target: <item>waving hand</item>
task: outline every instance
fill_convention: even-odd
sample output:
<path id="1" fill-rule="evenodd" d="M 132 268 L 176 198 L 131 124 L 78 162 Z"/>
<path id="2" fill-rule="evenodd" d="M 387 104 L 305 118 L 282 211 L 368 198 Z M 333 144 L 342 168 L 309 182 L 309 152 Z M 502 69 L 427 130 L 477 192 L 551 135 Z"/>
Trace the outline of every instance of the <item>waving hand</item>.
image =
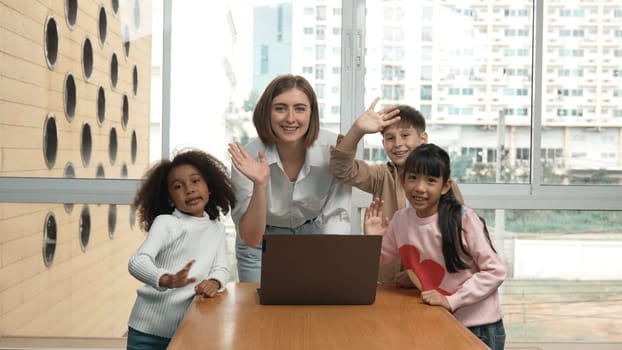
<path id="1" fill-rule="evenodd" d="M 264 154 L 261 150 L 258 154 L 258 160 L 256 160 L 248 154 L 246 150 L 239 142 L 229 143 L 228 151 L 231 156 L 232 162 L 237 169 L 256 184 L 263 185 L 267 183 L 269 176 L 269 167 Z"/>

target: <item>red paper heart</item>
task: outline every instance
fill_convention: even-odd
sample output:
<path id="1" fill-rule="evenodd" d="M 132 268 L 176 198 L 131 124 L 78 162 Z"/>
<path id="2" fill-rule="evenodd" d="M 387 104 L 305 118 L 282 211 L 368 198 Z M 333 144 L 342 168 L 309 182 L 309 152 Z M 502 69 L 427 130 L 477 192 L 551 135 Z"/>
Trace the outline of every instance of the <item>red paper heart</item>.
<path id="1" fill-rule="evenodd" d="M 445 273 L 445 269 L 435 261 L 428 259 L 421 261 L 421 256 L 419 251 L 414 245 L 404 245 L 399 248 L 399 252 L 405 269 L 410 269 L 415 272 L 421 283 L 424 291 L 431 290 L 435 290 L 444 295 L 451 295 L 451 293 L 440 288 L 440 284 L 442 283 Z"/>

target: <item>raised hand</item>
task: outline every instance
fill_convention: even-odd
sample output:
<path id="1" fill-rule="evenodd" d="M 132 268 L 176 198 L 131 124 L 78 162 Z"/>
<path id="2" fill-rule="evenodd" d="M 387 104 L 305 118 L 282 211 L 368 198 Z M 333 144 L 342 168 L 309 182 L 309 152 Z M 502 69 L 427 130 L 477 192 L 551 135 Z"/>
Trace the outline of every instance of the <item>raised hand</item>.
<path id="1" fill-rule="evenodd" d="M 376 98 L 367 110 L 357 117 L 354 123 L 354 126 L 364 133 L 373 133 L 382 131 L 386 127 L 400 121 L 399 114 L 400 112 L 396 105 L 389 106 L 377 112 L 374 110 L 379 98 Z"/>
<path id="2" fill-rule="evenodd" d="M 243 146 L 238 142 L 229 144 L 228 151 L 231 156 L 232 162 L 236 168 L 254 183 L 259 185 L 263 185 L 267 184 L 269 177 L 269 167 L 264 153 L 260 151 L 258 154 L 258 160 L 256 160 L 250 156 Z"/>
<path id="3" fill-rule="evenodd" d="M 179 288 L 195 282 L 197 278 L 188 278 L 189 271 L 192 266 L 196 260 L 193 259 L 184 266 L 181 270 L 174 274 L 165 274 L 161 276 L 159 282 L 160 286 L 168 288 Z"/>
<path id="4" fill-rule="evenodd" d="M 372 235 L 382 235 L 388 225 L 389 218 L 387 217 L 382 218 L 382 208 L 384 201 L 378 198 L 375 198 L 365 212 L 364 229 L 365 234 Z"/>

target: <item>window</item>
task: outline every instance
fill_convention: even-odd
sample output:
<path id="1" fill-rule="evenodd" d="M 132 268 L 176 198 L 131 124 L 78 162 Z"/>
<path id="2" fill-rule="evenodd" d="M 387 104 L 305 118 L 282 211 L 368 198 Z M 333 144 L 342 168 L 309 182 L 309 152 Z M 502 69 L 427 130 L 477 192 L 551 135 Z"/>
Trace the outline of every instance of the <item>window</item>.
<path id="1" fill-rule="evenodd" d="M 389 85 L 384 85 L 381 87 L 382 93 L 382 98 L 385 100 L 394 100 L 393 87 Z"/>
<path id="2" fill-rule="evenodd" d="M 326 52 L 326 46 L 324 45 L 316 45 L 315 50 L 315 58 L 318 60 L 324 60 L 326 57 L 325 50 Z"/>
<path id="3" fill-rule="evenodd" d="M 424 61 L 431 61 L 433 56 L 433 52 L 431 47 L 427 47 L 425 46 L 421 48 L 421 60 Z"/>
<path id="4" fill-rule="evenodd" d="M 427 119 L 432 117 L 432 107 L 429 105 L 421 105 L 420 107 L 420 111 L 425 118 Z"/>
<path id="5" fill-rule="evenodd" d="M 326 32 L 326 27 L 324 26 L 317 26 L 316 29 L 316 40 L 324 40 L 326 39 L 325 30 Z"/>
<path id="6" fill-rule="evenodd" d="M 431 21 L 433 18 L 433 7 L 430 7 L 424 6 L 422 10 L 422 21 L 426 22 L 427 21 Z"/>
<path id="7" fill-rule="evenodd" d="M 562 17 L 584 17 L 585 15 L 585 10 L 583 9 L 561 9 L 559 12 L 559 16 Z"/>
<path id="8" fill-rule="evenodd" d="M 399 81 L 390 66 L 404 65 L 405 102 L 419 107 L 426 118 L 429 140 L 444 146 L 452 156 L 452 173 L 463 188 L 488 189 L 491 200 L 507 189 L 504 185 L 518 186 L 526 191 L 542 191 L 552 198 L 569 194 L 569 190 L 604 195 L 606 190 L 588 185 L 601 184 L 620 192 L 619 155 L 616 150 L 620 148 L 620 123 L 613 120 L 617 114 L 612 107 L 619 103 L 622 92 L 616 92 L 620 67 L 616 60 L 622 47 L 616 39 L 615 28 L 608 28 L 602 14 L 613 17 L 617 6 L 609 2 L 546 2 L 542 4 L 543 13 L 534 13 L 533 1 L 507 2 L 491 1 L 463 3 L 436 1 L 405 5 L 401 8 L 406 24 L 416 30 L 404 30 L 404 41 L 395 40 L 396 26 L 380 8 L 391 8 L 393 14 L 398 3 L 373 1 L 374 10 L 367 13 L 367 29 L 373 28 L 374 35 L 367 37 L 365 99 L 368 103 L 379 94 L 388 105 L 395 96 L 395 90 L 388 88 Z M 492 210 L 488 222 L 510 224 L 505 215 L 539 215 L 534 211 L 521 211 L 535 204 L 528 199 L 521 210 Z M 543 52 L 537 62 L 543 63 L 541 81 L 533 81 L 533 38 L 543 38 Z M 519 322 L 505 328 L 514 330 L 518 338 L 525 337 L 526 325 Z M 372 137 L 363 144 L 370 157 L 379 144 Z M 388 54 L 401 45 L 405 47 L 403 62 Z M 518 242 L 506 227 L 505 241 Z M 532 132 L 540 136 L 540 144 L 533 144 Z M 609 107 L 606 113 L 597 113 L 602 104 Z M 543 17 L 542 28 L 535 28 L 533 24 Z M 575 140 L 574 135 L 585 135 L 584 141 Z M 379 54 L 372 48 L 390 48 Z M 576 214 L 591 216 L 592 212 L 580 211 Z M 532 96 L 537 97 L 538 105 L 532 105 Z M 467 199 L 479 194 L 470 192 Z M 565 207 L 563 200 L 556 205 Z"/>
<path id="9" fill-rule="evenodd" d="M 421 100 L 431 100 L 432 98 L 432 87 L 429 85 L 424 85 L 422 86 L 421 87 L 421 97 L 420 95 Z"/>
<path id="10" fill-rule="evenodd" d="M 432 27 L 423 27 L 422 30 L 422 36 L 421 40 L 425 42 L 429 42 L 433 40 Z"/>
<path id="11" fill-rule="evenodd" d="M 598 310 L 615 307 L 620 291 L 620 228 L 622 222 L 621 130 L 622 127 L 622 90 L 620 89 L 622 5 L 618 1 L 382 1 L 257 2 L 256 6 L 242 6 L 232 1 L 134 1 L 131 6 L 113 9 L 115 1 L 104 1 L 89 14 L 89 6 L 71 9 L 73 1 L 65 1 L 66 11 L 48 9 L 47 2 L 37 2 L 40 13 L 52 12 L 54 18 L 38 20 L 26 2 L 11 1 L 15 21 L 0 25 L 0 34 L 42 33 L 40 42 L 33 40 L 26 46 L 17 40 L 10 58 L 18 65 L 2 66 L 0 128 L 13 137 L 0 137 L 0 226 L 4 236 L 12 240 L 0 242 L 3 263 L 0 274 L 7 277 L 2 296 L 1 324 L 32 319 L 19 330 L 19 336 L 39 336 L 50 329 L 37 328 L 38 319 L 61 319 L 64 314 L 47 314 L 56 308 L 35 309 L 31 305 L 49 305 L 49 299 L 68 306 L 71 300 L 89 300 L 79 295 L 91 289 L 124 301 L 111 306 L 88 332 L 63 322 L 55 324 L 54 336 L 118 337 L 127 321 L 114 315 L 125 314 L 135 295 L 135 281 L 126 273 L 126 256 L 145 239 L 130 204 L 144 171 L 152 162 L 188 146 L 207 149 L 230 166 L 225 147 L 232 140 L 244 143 L 255 136 L 251 114 L 264 87 L 278 73 L 302 74 L 316 87 L 322 127 L 338 133 L 378 95 L 379 106 L 402 102 L 419 108 L 426 118 L 429 140 L 450 151 L 453 173 L 469 205 L 485 218 L 511 273 L 501 288 L 508 342 L 568 343 L 560 346 L 571 349 L 576 343 L 622 343 L 610 320 Z M 363 158 L 376 165 L 388 161 L 380 140 L 366 137 L 361 144 Z M 31 89 L 11 89 L 14 83 L 47 91 L 40 81 L 60 82 L 37 100 L 23 92 Z M 357 67 L 346 38 L 361 34 L 362 67 Z M 63 312 L 100 315 L 100 298 Z M 76 268 L 85 288 L 77 291 L 58 272 Z M 22 71 L 33 64 L 24 49 L 39 48 L 45 68 Z M 168 52 L 162 18 L 175 27 L 170 33 L 175 53 Z M 90 49 L 83 34 L 90 30 L 81 24 L 86 17 L 98 23 L 89 34 Z M 354 193 L 353 203 L 360 208 L 370 203 L 363 192 Z M 207 48 L 194 39 L 218 33 L 218 39 Z M 44 105 L 50 96 L 61 96 L 58 112 Z M 63 58 L 73 57 L 78 67 L 69 72 Z M 542 39 L 542 52 L 533 52 L 534 38 Z M 67 260 L 69 246 L 76 248 L 77 260 Z M 74 36 L 78 39 L 78 53 L 66 42 Z M 99 27 L 108 29 L 101 46 Z M 14 292 L 21 290 L 38 291 L 33 296 Z"/>
<path id="12" fill-rule="evenodd" d="M 422 66 L 421 71 L 421 80 L 432 80 L 433 69 L 432 66 Z"/>
<path id="13" fill-rule="evenodd" d="M 261 61 L 260 72 L 261 74 L 265 74 L 268 72 L 269 68 L 269 50 L 268 46 L 262 44 L 261 49 Z"/>
<path id="14" fill-rule="evenodd" d="M 316 84 L 314 87 L 318 99 L 324 99 L 325 97 L 325 86 L 322 84 Z"/>
<path id="15" fill-rule="evenodd" d="M 315 79 L 318 80 L 323 80 L 324 78 L 325 65 L 316 65 L 315 70 Z"/>
<path id="16" fill-rule="evenodd" d="M 382 67 L 382 78 L 385 80 L 392 80 L 393 76 L 393 67 L 388 65 L 386 65 Z"/>
<path id="17" fill-rule="evenodd" d="M 326 6 L 317 6 L 316 9 L 316 20 L 319 21 L 325 21 L 326 19 Z"/>

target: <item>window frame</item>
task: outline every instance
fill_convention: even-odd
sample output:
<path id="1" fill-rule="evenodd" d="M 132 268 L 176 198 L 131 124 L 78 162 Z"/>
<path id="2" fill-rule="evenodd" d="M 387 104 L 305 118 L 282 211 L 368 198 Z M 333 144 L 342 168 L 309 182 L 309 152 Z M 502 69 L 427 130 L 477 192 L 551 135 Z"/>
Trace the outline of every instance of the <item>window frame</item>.
<path id="1" fill-rule="evenodd" d="M 539 157 L 531 156 L 531 171 L 529 184 L 459 184 L 470 208 L 516 209 L 618 210 L 622 210 L 622 186 L 576 185 L 547 185 L 542 183 L 542 166 Z M 141 179 L 89 179 L 0 177 L 0 201 L 20 203 L 68 203 L 101 204 L 131 204 Z M 356 117 L 366 108 L 364 104 L 365 30 L 365 0 L 342 0 L 342 54 L 341 91 L 352 92 L 349 96 L 341 95 L 341 119 L 340 132 L 345 133 Z M 543 0 L 534 0 L 534 24 L 532 102 L 531 154 L 541 155 L 541 121 L 543 92 L 542 88 L 543 38 Z M 162 110 L 161 156 L 168 157 L 170 145 L 171 27 L 171 1 L 163 0 Z M 371 199 L 369 194 L 354 189 L 353 196 L 353 208 L 367 207 Z M 357 157 L 362 157 L 362 145 L 358 145 Z"/>

